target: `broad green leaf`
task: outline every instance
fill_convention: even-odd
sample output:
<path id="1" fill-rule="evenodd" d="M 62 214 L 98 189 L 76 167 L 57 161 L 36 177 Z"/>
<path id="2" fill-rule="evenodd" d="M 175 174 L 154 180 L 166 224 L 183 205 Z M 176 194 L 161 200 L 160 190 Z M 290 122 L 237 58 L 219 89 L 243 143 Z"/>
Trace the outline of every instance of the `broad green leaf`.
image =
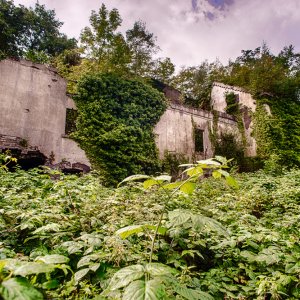
<path id="1" fill-rule="evenodd" d="M 142 281 L 144 280 L 139 280 L 132 282 L 129 286 L 125 288 L 122 300 L 161 300 L 165 299 L 165 292 L 163 284 L 156 280 Z"/>
<path id="2" fill-rule="evenodd" d="M 69 258 L 65 256 L 57 254 L 51 254 L 53 255 L 40 256 L 35 259 L 35 261 L 38 261 L 43 262 L 47 264 L 62 264 L 67 263 L 69 262 Z"/>
<path id="3" fill-rule="evenodd" d="M 118 184 L 118 187 L 122 184 L 127 182 L 136 181 L 144 179 L 146 179 L 150 178 L 150 176 L 141 174 L 136 174 L 138 175 L 133 175 L 126 178 Z"/>
<path id="4" fill-rule="evenodd" d="M 99 255 L 97 254 L 90 254 L 92 255 L 87 255 L 82 257 L 78 262 L 77 264 L 77 268 L 79 268 L 90 264 L 91 261 L 94 261 L 98 259 L 99 257 Z"/>
<path id="5" fill-rule="evenodd" d="M 229 176 L 227 176 L 226 179 L 227 184 L 232 187 L 236 189 L 240 188 L 239 187 L 237 182 L 233 177 Z"/>
<path id="6" fill-rule="evenodd" d="M 205 159 L 207 160 L 203 160 L 197 161 L 197 164 L 205 166 L 205 167 L 210 166 L 220 166 L 221 164 L 221 163 L 212 159 Z"/>
<path id="7" fill-rule="evenodd" d="M 230 176 L 228 172 L 221 169 L 219 169 L 218 172 L 226 178 L 229 176 Z"/>
<path id="8" fill-rule="evenodd" d="M 147 189 L 155 185 L 160 185 L 164 182 L 166 181 L 169 182 L 171 181 L 172 177 L 168 175 L 161 175 L 154 178 L 149 178 L 148 180 L 144 181 L 143 186 L 146 190 Z"/>
<path id="9" fill-rule="evenodd" d="M 194 258 L 195 254 L 199 256 L 200 258 L 204 259 L 204 258 L 201 253 L 197 250 L 184 250 L 183 252 L 182 250 L 181 256 L 189 255 Z"/>
<path id="10" fill-rule="evenodd" d="M 203 173 L 203 168 L 200 166 L 195 166 L 197 167 L 190 168 L 184 171 L 186 172 L 188 176 L 192 177 L 193 176 L 198 176 L 198 177 L 202 175 Z"/>
<path id="11" fill-rule="evenodd" d="M 44 226 L 40 227 L 31 233 L 34 235 L 37 234 L 42 234 L 50 232 L 56 232 L 60 231 L 61 226 L 59 224 L 55 223 L 51 223 L 49 224 L 48 224 Z"/>
<path id="12" fill-rule="evenodd" d="M 170 182 L 172 178 L 170 175 L 160 175 L 154 178 L 156 181 L 163 181 L 161 182 L 166 181 Z"/>
<path id="13" fill-rule="evenodd" d="M 144 231 L 146 229 L 156 230 L 156 226 L 152 225 L 144 224 L 146 225 L 133 225 L 127 226 L 118 230 L 116 233 L 118 235 L 123 239 L 125 239 L 130 236 L 134 234 L 137 234 Z M 165 235 L 167 228 L 163 227 L 160 226 L 158 229 L 158 234 Z"/>
<path id="14" fill-rule="evenodd" d="M 47 273 L 49 273 L 55 270 L 55 266 L 54 265 L 36 262 L 28 262 L 18 268 L 14 271 L 14 275 L 26 276 L 34 274 Z"/>
<path id="15" fill-rule="evenodd" d="M 293 263 L 290 263 L 285 266 L 285 272 L 288 273 L 300 274 L 300 262 L 295 263 L 297 264 Z"/>
<path id="16" fill-rule="evenodd" d="M 240 254 L 240 256 L 246 259 L 250 262 L 252 263 L 253 262 L 256 260 L 256 254 L 250 251 L 244 250 L 246 251 L 241 251 Z"/>
<path id="17" fill-rule="evenodd" d="M 255 258 L 256 261 L 262 263 L 266 263 L 267 265 L 271 265 L 279 262 L 282 255 L 282 254 L 278 248 L 274 247 L 271 246 L 271 247 L 264 249 L 259 253 L 258 254 Z"/>
<path id="18" fill-rule="evenodd" d="M 92 234 L 85 234 L 81 235 L 78 239 L 79 239 L 90 245 L 97 247 L 101 246 L 102 244 L 102 239 L 101 235 L 99 235 L 95 233 L 90 233 Z"/>
<path id="19" fill-rule="evenodd" d="M 141 265 L 134 265 L 120 269 L 118 272 L 115 273 L 110 282 L 109 285 L 108 289 L 112 291 L 126 286 L 131 282 L 135 280 L 139 279 L 143 277 L 145 273 L 145 268 Z"/>
<path id="20" fill-rule="evenodd" d="M 171 227 L 172 226 L 179 226 L 187 222 L 191 219 L 192 214 L 189 211 L 178 209 L 171 211 L 168 214 L 168 215 Z"/>
<path id="21" fill-rule="evenodd" d="M 144 181 L 143 185 L 144 189 L 147 189 L 155 185 L 159 185 L 160 183 L 160 182 L 152 178 L 149 179 L 145 181 Z"/>
<path id="22" fill-rule="evenodd" d="M 212 172 L 212 176 L 216 179 L 223 177 L 222 176 L 222 174 L 218 171 L 220 170 L 216 170 Z"/>
<path id="23" fill-rule="evenodd" d="M 18 277 L 16 278 L 12 278 L 8 280 L 2 282 L 0 289 L 0 293 L 4 300 L 42 300 L 44 299 L 43 295 L 30 284 L 25 278 Z"/>
<path id="24" fill-rule="evenodd" d="M 161 225 L 158 229 L 157 233 L 163 235 L 165 235 L 167 231 L 167 228 L 162 226 Z M 145 225 L 142 227 L 149 229 L 150 229 L 154 231 L 156 230 L 156 226 L 154 225 Z"/>
<path id="25" fill-rule="evenodd" d="M 196 183 L 192 182 L 186 182 L 180 187 L 180 191 L 181 191 L 187 194 L 192 194 L 196 187 Z"/>
<path id="26" fill-rule="evenodd" d="M 54 289 L 58 287 L 60 283 L 59 282 L 59 281 L 55 279 L 53 280 L 52 280 L 45 282 L 42 284 L 42 288 L 45 289 L 49 290 L 50 289 Z"/>
<path id="27" fill-rule="evenodd" d="M 28 262 L 24 262 L 16 259 L 12 259 L 8 258 L 8 259 L 1 260 L 0 262 L 1 266 L 3 266 L 6 270 L 13 271 L 13 272 L 17 269 L 23 265 L 27 263 Z"/>
<path id="28" fill-rule="evenodd" d="M 224 157 L 220 156 L 215 156 L 214 159 L 218 161 L 224 165 L 226 165 L 228 162 L 232 160 L 233 159 L 228 160 Z"/>
<path id="29" fill-rule="evenodd" d="M 130 235 L 139 233 L 143 231 L 143 225 L 129 225 L 131 226 L 127 226 L 118 230 L 116 233 L 118 235 L 123 239 L 125 239 L 130 236 Z"/>
<path id="30" fill-rule="evenodd" d="M 202 230 L 205 227 L 209 229 L 210 230 L 217 232 L 217 233 L 226 237 L 230 236 L 227 230 L 222 224 L 215 220 L 211 218 L 201 215 L 192 215 L 192 219 L 193 227 L 196 231 Z"/>
<path id="31" fill-rule="evenodd" d="M 173 274 L 177 272 L 176 270 L 164 264 L 160 263 L 149 263 L 145 265 L 145 269 L 147 273 L 154 277 L 157 276 L 161 276 Z"/>
<path id="32" fill-rule="evenodd" d="M 174 286 L 174 289 L 176 293 L 177 293 L 186 299 L 191 300 L 214 300 L 214 298 L 210 295 L 207 293 L 203 292 L 199 290 L 195 290 L 193 289 L 187 288 L 178 284 L 179 285 Z"/>
<path id="33" fill-rule="evenodd" d="M 169 190 L 174 189 L 175 189 L 179 187 L 182 183 L 183 182 L 174 182 L 172 183 L 168 183 L 162 186 L 164 187 L 161 188 L 166 189 L 171 189 Z"/>
<path id="34" fill-rule="evenodd" d="M 76 272 L 74 275 L 75 282 L 77 283 L 87 275 L 90 270 L 89 268 L 85 268 L 83 269 L 82 269 Z"/>
<path id="35" fill-rule="evenodd" d="M 69 255 L 71 254 L 80 253 L 82 252 L 82 248 L 85 246 L 83 242 L 79 241 L 78 242 L 72 241 L 68 241 L 61 244 L 61 247 L 66 248 L 67 251 Z"/>
<path id="36" fill-rule="evenodd" d="M 99 269 L 100 265 L 100 263 L 93 263 L 89 265 L 89 269 L 93 271 L 94 272 L 95 272 Z"/>

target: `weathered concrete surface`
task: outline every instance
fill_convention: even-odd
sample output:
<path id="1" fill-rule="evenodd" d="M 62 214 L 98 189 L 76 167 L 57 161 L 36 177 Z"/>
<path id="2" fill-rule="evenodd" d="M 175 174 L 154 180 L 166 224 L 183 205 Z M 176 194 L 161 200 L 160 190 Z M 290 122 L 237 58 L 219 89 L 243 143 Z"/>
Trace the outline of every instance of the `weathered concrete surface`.
<path id="1" fill-rule="evenodd" d="M 62 138 L 65 132 L 66 112 L 66 107 L 71 108 L 75 107 L 73 101 L 66 96 L 66 81 L 56 73 L 55 69 L 48 68 L 44 65 L 36 64 L 23 60 L 19 61 L 9 60 L 2 60 L 0 64 L 0 134 L 13 136 L 22 138 L 26 140 L 28 145 L 36 147 L 47 157 L 54 156 L 54 163 L 57 163 L 64 159 L 72 163 L 90 164 L 84 153 L 74 141 Z"/>
<path id="2" fill-rule="evenodd" d="M 74 101 L 66 95 L 66 82 L 55 70 L 43 65 L 33 63 L 23 60 L 19 61 L 3 60 L 0 64 L 0 134 L 20 138 L 26 140 L 29 147 L 34 147 L 48 158 L 56 165 L 62 162 L 68 167 L 78 164 L 90 165 L 84 151 L 80 149 L 76 142 L 65 136 L 66 109 L 77 109 Z M 191 160 L 210 157 L 214 154 L 209 137 L 209 132 L 213 125 L 213 117 L 212 112 L 181 106 L 181 95 L 179 91 L 165 85 L 163 91 L 170 102 L 169 106 L 155 128 L 156 142 L 162 159 L 166 151 L 183 154 Z M 243 115 L 247 144 L 246 155 L 253 157 L 256 153 L 256 143 L 251 135 L 252 129 L 252 114 L 255 110 L 256 106 L 255 102 L 251 95 L 240 88 L 229 86 L 219 83 L 214 83 L 211 95 L 213 108 L 218 111 L 218 132 L 232 132 L 237 136 L 239 135 L 235 118 L 225 113 L 226 105 L 225 92 L 233 92 L 239 95 L 239 101 Z M 203 130 L 203 151 L 195 152 L 195 128 Z"/>
<path id="3" fill-rule="evenodd" d="M 221 112 L 226 112 L 226 106 L 227 106 L 225 98 L 226 93 L 228 93 L 233 92 L 233 93 L 238 95 L 239 100 L 239 104 L 248 108 L 253 112 L 255 112 L 256 108 L 256 102 L 253 98 L 251 94 L 247 92 L 243 89 L 239 87 L 232 86 L 223 84 L 224 83 L 215 82 L 213 85 L 211 93 L 211 105 L 214 110 Z"/>
<path id="4" fill-rule="evenodd" d="M 22 167 L 26 169 L 37 167 L 44 164 L 46 161 L 46 157 L 41 153 L 37 147 L 32 147 L 28 145 L 24 139 L 17 137 L 13 136 L 9 136 L 0 134 L 0 153 L 5 153 L 8 149 L 13 156 L 18 158 L 18 164 Z"/>
<path id="5" fill-rule="evenodd" d="M 230 93 L 232 92 L 238 96 L 238 101 L 240 109 L 242 114 L 245 133 L 246 140 L 246 144 L 245 155 L 251 157 L 256 156 L 256 151 L 257 145 L 255 140 L 252 135 L 253 127 L 253 120 L 252 116 L 256 109 L 256 102 L 253 98 L 251 94 L 246 92 L 245 90 L 239 87 L 231 86 L 216 82 L 213 85 L 211 93 L 211 105 L 214 110 L 221 112 L 226 112 L 226 106 L 227 108 L 226 99 L 226 93 Z"/>
<path id="6" fill-rule="evenodd" d="M 213 156 L 213 151 L 209 136 L 209 129 L 212 128 L 213 116 L 211 112 L 198 109 L 194 109 L 171 103 L 157 124 L 154 130 L 156 137 L 156 141 L 159 151 L 160 157 L 163 158 L 166 151 L 170 153 L 175 153 L 182 154 L 191 160 L 196 159 L 201 159 L 211 157 Z M 226 131 L 235 132 L 237 131 L 236 124 L 232 117 L 224 113 L 219 116 L 218 129 L 220 131 Z M 194 127 L 203 130 L 203 144 L 204 152 L 195 152 L 195 146 Z"/>

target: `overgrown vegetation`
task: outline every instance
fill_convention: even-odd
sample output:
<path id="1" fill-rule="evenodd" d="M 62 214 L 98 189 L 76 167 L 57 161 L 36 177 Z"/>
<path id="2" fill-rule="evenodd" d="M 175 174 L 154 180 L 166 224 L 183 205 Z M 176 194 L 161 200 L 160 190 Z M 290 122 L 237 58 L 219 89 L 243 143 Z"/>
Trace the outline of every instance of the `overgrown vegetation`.
<path id="1" fill-rule="evenodd" d="M 239 110 L 239 102 L 238 95 L 233 92 L 229 92 L 231 93 L 226 93 L 225 98 L 227 106 L 226 107 L 226 111 L 227 113 L 232 115 L 235 116 L 238 114 Z"/>
<path id="2" fill-rule="evenodd" d="M 166 101 L 163 95 L 156 90 L 138 80 L 131 80 L 125 79 L 113 74 L 100 74 L 86 77 L 79 83 L 78 90 L 78 94 L 75 98 L 78 108 L 77 130 L 73 135 L 80 144 L 96 167 L 100 169 L 107 183 L 115 184 L 130 175 L 138 173 L 144 173 L 151 174 L 160 171 L 160 164 L 158 158 L 157 151 L 154 139 L 153 129 L 166 107 Z"/>
<path id="3" fill-rule="evenodd" d="M 263 123 L 259 124 L 262 113 L 261 109 L 256 115 L 254 134 L 259 141 L 259 158 L 267 159 L 276 154 L 280 162 L 291 167 L 300 165 L 300 118 L 299 92 L 300 78 L 300 56 L 291 45 L 283 48 L 278 55 L 272 53 L 266 44 L 253 50 L 242 50 L 242 55 L 224 65 L 217 61 L 211 63 L 207 61 L 201 62 L 196 66 L 184 67 L 175 75 L 175 67 L 170 58 L 156 58 L 159 48 L 155 35 L 149 31 L 143 21 L 134 22 L 133 26 L 122 33 L 120 29 L 123 21 L 117 8 L 109 10 L 103 3 L 97 11 L 91 11 L 90 26 L 85 27 L 80 34 L 79 46 L 74 39 L 69 39 L 59 31 L 62 24 L 55 16 L 55 11 L 46 9 L 43 5 L 37 3 L 34 8 L 14 5 L 13 1 L 0 0 L 0 23 L 4 25 L 0 33 L 0 57 L 12 56 L 19 58 L 25 58 L 42 63 L 51 62 L 58 70 L 60 74 L 68 80 L 68 89 L 70 93 L 77 93 L 77 80 L 87 75 L 114 73 L 122 77 L 147 82 L 151 82 L 150 78 L 166 83 L 180 90 L 182 94 L 182 103 L 193 107 L 211 110 L 210 101 L 210 94 L 213 82 L 218 81 L 228 84 L 242 87 L 256 99 L 259 107 L 266 103 L 270 106 L 272 114 L 269 120 L 274 126 L 263 127 Z M 243 136 L 243 130 L 238 106 L 233 94 L 226 95 L 228 103 L 227 112 L 238 116 L 240 132 Z M 264 143 L 261 135 L 268 136 L 268 140 Z M 242 136 L 244 147 L 246 139 Z"/>
<path id="4" fill-rule="evenodd" d="M 225 83 L 245 88 L 257 100 L 258 108 L 255 119 L 255 127 L 254 131 L 255 135 L 259 141 L 259 146 L 258 151 L 262 158 L 266 158 L 273 154 L 278 156 L 281 164 L 290 166 L 300 165 L 300 145 L 299 141 L 300 129 L 300 111 L 299 92 L 300 68 L 299 53 L 295 53 L 293 46 L 285 47 L 277 56 L 272 53 L 265 43 L 254 50 L 243 50 L 242 55 L 227 66 L 230 70 L 222 80 Z M 271 112 L 270 116 L 262 116 L 263 113 L 268 114 L 262 108 L 264 103 L 270 106 Z M 264 141 L 260 138 L 263 136 L 268 138 Z"/>
<path id="5" fill-rule="evenodd" d="M 45 6 L 38 3 L 35 4 L 34 8 L 28 8 L 22 5 L 18 6 L 15 6 L 13 1 L 7 0 L 0 0 L 0 22 L 1 26 L 0 35 L 0 60 L 7 57 L 20 58 L 28 59 L 35 62 L 46 63 L 48 62 L 54 57 L 66 50 L 75 48 L 77 41 L 74 39 L 68 39 L 67 36 L 59 31 L 63 23 L 56 19 L 55 10 L 47 10 Z"/>
<path id="6" fill-rule="evenodd" d="M 299 236 L 300 176 L 299 169 L 276 176 L 260 172 L 255 174 L 239 175 L 238 180 L 241 189 L 232 189 L 221 180 L 212 178 L 184 187 L 184 182 L 173 187 L 171 199 L 167 189 L 156 188 L 155 184 L 166 181 L 166 176 L 154 179 L 146 178 L 144 184 L 135 183 L 121 186 L 117 189 L 109 189 L 102 185 L 96 173 L 80 177 L 63 175 L 55 171 L 34 169 L 28 172 L 17 170 L 13 174 L 0 169 L 0 199 L 1 225 L 0 265 L 1 297 L 6 300 L 17 299 L 19 294 L 25 299 L 121 299 L 148 299 L 204 299 L 299 299 L 300 260 Z M 152 251 L 151 238 L 160 213 L 161 219 Z M 198 168 L 189 170 L 191 176 L 197 176 Z M 191 192 L 194 187 L 194 193 L 188 196 L 183 191 Z M 214 176 L 222 177 L 222 170 Z M 149 262 L 151 252 L 153 261 Z"/>

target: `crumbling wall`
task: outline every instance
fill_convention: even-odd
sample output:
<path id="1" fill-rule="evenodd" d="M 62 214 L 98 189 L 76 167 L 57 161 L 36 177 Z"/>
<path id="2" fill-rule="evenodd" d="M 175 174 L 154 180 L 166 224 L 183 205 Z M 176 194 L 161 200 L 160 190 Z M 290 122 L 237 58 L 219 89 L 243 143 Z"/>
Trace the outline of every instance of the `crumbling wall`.
<path id="1" fill-rule="evenodd" d="M 156 137 L 156 141 L 159 151 L 160 157 L 163 158 L 166 151 L 172 153 L 182 154 L 191 160 L 208 158 L 213 156 L 213 151 L 210 139 L 210 129 L 212 128 L 213 116 L 211 112 L 199 109 L 194 109 L 172 103 L 171 103 L 157 124 L 154 130 Z M 236 132 L 236 123 L 232 117 L 224 113 L 219 115 L 218 122 L 219 131 L 232 131 Z M 203 151 L 197 152 L 195 148 L 195 128 L 199 129 L 203 131 Z"/>
<path id="2" fill-rule="evenodd" d="M 239 107 L 242 118 L 243 123 L 246 142 L 245 155 L 251 157 L 256 156 L 256 149 L 257 147 L 255 139 L 252 137 L 253 125 L 252 115 L 256 109 L 256 102 L 253 98 L 251 94 L 246 92 L 245 90 L 239 87 L 231 86 L 216 82 L 213 85 L 211 93 L 211 105 L 214 110 L 221 112 L 226 112 L 227 103 L 226 102 L 226 94 L 232 92 L 238 96 L 237 99 L 238 99 Z"/>
<path id="3" fill-rule="evenodd" d="M 70 140 L 66 141 L 63 137 L 65 132 L 66 112 L 67 107 L 74 108 L 74 102 L 66 96 L 66 81 L 53 69 L 44 65 L 38 64 L 23 60 L 18 61 L 10 60 L 2 60 L 0 64 L 0 134 L 18 137 L 24 139 L 29 146 L 37 147 L 44 155 L 53 159 L 53 163 L 57 163 L 64 159 L 73 163 L 77 162 L 90 165 L 84 153 L 74 141 Z M 71 148 L 71 152 L 67 151 Z"/>
<path id="4" fill-rule="evenodd" d="M 225 98 L 226 93 L 228 93 L 233 92 L 233 93 L 238 95 L 239 103 L 243 106 L 249 108 L 253 113 L 256 109 L 256 102 L 253 98 L 251 94 L 247 92 L 243 89 L 239 87 L 232 86 L 223 84 L 224 83 L 214 82 L 213 85 L 211 93 L 211 105 L 214 110 L 221 112 L 226 112 L 226 106 L 227 106 Z"/>

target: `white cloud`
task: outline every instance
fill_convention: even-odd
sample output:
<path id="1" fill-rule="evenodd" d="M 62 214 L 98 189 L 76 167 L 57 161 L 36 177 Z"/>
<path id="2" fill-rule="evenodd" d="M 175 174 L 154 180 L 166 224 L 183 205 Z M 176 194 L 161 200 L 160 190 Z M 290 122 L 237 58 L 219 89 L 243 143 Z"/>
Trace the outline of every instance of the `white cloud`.
<path id="1" fill-rule="evenodd" d="M 146 22 L 148 30 L 158 36 L 158 43 L 162 50 L 161 55 L 170 57 L 177 65 L 196 65 L 205 59 L 212 61 L 217 57 L 225 63 L 230 58 L 234 58 L 239 55 L 242 49 L 253 49 L 259 46 L 265 40 L 275 53 L 281 50 L 286 45 L 295 44 L 296 50 L 300 51 L 300 37 L 297 31 L 300 26 L 300 16 L 299 12 L 300 0 L 270 0 L 266 1 L 256 0 L 244 0 L 226 1 L 232 4 L 222 11 L 209 5 L 205 0 L 198 0 L 198 12 L 192 11 L 192 0 L 102 0 L 110 10 L 113 6 L 118 9 L 123 19 L 122 31 L 131 28 L 134 22 L 140 19 Z M 70 36 L 78 37 L 82 28 L 88 24 L 88 19 L 92 9 L 98 10 L 101 4 L 99 0 L 40 0 L 40 4 L 46 4 L 47 8 L 55 9 L 59 19 L 65 23 L 62 30 Z M 33 5 L 35 1 L 31 0 L 15 0 L 15 4 Z M 209 20 L 204 16 L 204 11 L 213 13 L 217 18 Z"/>

